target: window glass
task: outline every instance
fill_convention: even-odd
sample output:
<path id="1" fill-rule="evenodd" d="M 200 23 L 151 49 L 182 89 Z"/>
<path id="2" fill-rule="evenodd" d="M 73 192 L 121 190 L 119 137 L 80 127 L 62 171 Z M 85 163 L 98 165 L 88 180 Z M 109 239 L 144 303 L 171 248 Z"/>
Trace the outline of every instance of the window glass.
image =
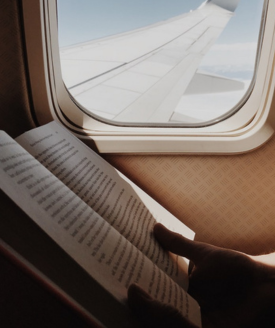
<path id="1" fill-rule="evenodd" d="M 241 107 L 247 96 L 256 72 L 256 60 L 258 52 L 264 0 L 215 0 L 211 1 L 191 0 L 100 0 L 57 0 L 60 55 L 63 80 L 67 89 L 75 101 L 83 111 L 99 119 L 114 123 L 151 125 L 157 124 L 190 126 L 199 126 L 219 121 L 232 114 Z"/>

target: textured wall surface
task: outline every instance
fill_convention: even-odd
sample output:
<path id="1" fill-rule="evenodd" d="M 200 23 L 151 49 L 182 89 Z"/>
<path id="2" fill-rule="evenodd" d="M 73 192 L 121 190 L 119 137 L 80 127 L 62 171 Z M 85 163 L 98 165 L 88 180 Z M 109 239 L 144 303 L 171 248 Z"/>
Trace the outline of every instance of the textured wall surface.
<path id="1" fill-rule="evenodd" d="M 253 253 L 265 252 L 271 249 L 275 250 L 275 137 L 265 145 L 256 151 L 244 155 L 222 156 L 106 156 L 107 160 L 126 175 L 172 213 L 196 232 L 198 239 L 219 245 Z"/>

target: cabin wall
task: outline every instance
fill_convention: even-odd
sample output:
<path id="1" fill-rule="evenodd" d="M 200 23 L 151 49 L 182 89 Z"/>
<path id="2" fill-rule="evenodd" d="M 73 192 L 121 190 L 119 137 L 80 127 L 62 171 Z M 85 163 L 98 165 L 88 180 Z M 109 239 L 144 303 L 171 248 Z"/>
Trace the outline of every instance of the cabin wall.
<path id="1" fill-rule="evenodd" d="M 256 151 L 242 155 L 218 156 L 176 156 L 172 155 L 166 156 L 116 156 L 109 155 L 105 158 L 143 189 L 172 213 L 196 232 L 196 239 L 217 245 L 255 254 L 275 250 L 275 137 Z"/>
<path id="2" fill-rule="evenodd" d="M 87 323 L 76 311 L 62 302 L 51 292 L 23 271 L 8 258 L 2 254 L 2 248 L 0 248 L 0 327 L 26 327 L 30 328 L 39 327 L 50 327 L 54 328 L 61 327 L 94 327 Z M 22 41 L 22 28 L 20 12 L 20 1 L 10 0 L 0 0 L 0 130 L 4 130 L 14 137 L 29 129 L 35 127 L 34 121 L 32 117 L 24 56 L 24 49 Z M 4 198 L 0 197 L 1 219 L 7 215 L 12 215 L 15 217 L 18 213 L 12 208 L 7 208 L 7 204 Z"/>
<path id="3" fill-rule="evenodd" d="M 6 130 L 10 135 L 14 137 L 35 126 L 31 110 L 31 106 L 27 79 L 26 74 L 26 68 L 24 53 L 24 46 L 22 41 L 23 33 L 20 5 L 21 1 L 13 0 L 1 0 L 0 3 L 0 129 Z"/>
<path id="4" fill-rule="evenodd" d="M 129 155 L 104 155 L 105 158 L 181 220 L 193 229 L 197 235 L 196 239 L 219 245 L 253 253 L 268 251 L 275 248 L 275 137 L 258 150 L 247 154 L 230 156 L 146 155 L 139 156 Z M 28 87 L 27 67 L 24 56 L 23 35 L 20 10 L 20 1 L 12 0 L 1 0 L 0 7 L 0 129 L 4 129 L 13 137 L 35 126 L 32 114 L 31 99 L 31 93 Z"/>

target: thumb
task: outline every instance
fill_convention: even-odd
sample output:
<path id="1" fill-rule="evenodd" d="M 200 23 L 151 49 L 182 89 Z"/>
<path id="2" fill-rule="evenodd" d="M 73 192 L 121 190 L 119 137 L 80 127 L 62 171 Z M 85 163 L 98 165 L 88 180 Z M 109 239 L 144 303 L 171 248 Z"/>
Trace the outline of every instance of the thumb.
<path id="1" fill-rule="evenodd" d="M 138 318 L 141 322 L 143 327 L 158 328 L 165 328 L 169 327 L 178 328 L 199 328 L 192 324 L 182 316 L 178 310 L 172 307 L 165 304 L 159 302 L 151 298 L 152 297 L 137 285 L 130 285 L 128 292 L 128 302 L 130 307 L 134 312 Z"/>
<path id="2" fill-rule="evenodd" d="M 206 251 L 210 246 L 204 243 L 198 242 L 188 239 L 177 233 L 171 231 L 161 224 L 157 223 L 154 227 L 154 234 L 156 238 L 165 249 L 171 252 L 189 259 L 196 264 L 204 257 Z"/>

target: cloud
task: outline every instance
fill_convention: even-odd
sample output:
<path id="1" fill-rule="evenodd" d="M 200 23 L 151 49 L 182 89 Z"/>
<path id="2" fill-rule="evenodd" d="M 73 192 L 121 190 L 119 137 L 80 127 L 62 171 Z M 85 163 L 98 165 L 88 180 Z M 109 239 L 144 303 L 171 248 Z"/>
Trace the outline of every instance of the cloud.
<path id="1" fill-rule="evenodd" d="M 218 44 L 213 46 L 204 58 L 201 64 L 203 66 L 213 67 L 218 66 L 226 66 L 234 68 L 240 68 L 249 67 L 253 69 L 254 67 L 257 50 L 257 43 L 237 43 L 233 44 Z"/>

